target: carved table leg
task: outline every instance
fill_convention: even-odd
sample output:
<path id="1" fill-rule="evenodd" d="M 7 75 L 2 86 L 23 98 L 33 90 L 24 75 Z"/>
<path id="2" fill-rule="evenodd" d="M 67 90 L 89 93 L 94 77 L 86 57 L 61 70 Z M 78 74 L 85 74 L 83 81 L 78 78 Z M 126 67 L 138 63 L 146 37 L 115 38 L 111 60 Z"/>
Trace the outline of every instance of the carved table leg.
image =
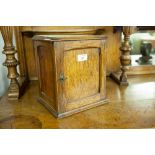
<path id="1" fill-rule="evenodd" d="M 4 40 L 4 49 L 3 53 L 6 55 L 6 59 L 4 63 L 2 64 L 8 68 L 8 73 L 7 77 L 10 79 L 10 83 L 8 91 L 8 99 L 11 100 L 16 100 L 20 97 L 21 93 L 20 89 L 23 87 L 21 87 L 23 82 L 20 81 L 19 75 L 17 71 L 17 65 L 19 65 L 19 63 L 15 57 L 15 55 L 16 51 L 14 46 L 13 45 L 13 27 L 9 26 L 2 26 L 0 27 L 2 35 L 2 36 Z"/>
<path id="2" fill-rule="evenodd" d="M 120 49 L 122 53 L 120 57 L 121 67 L 121 72 L 113 73 L 112 72 L 111 76 L 118 84 L 123 85 L 127 85 L 130 83 L 128 83 L 126 71 L 127 71 L 129 66 L 131 63 L 131 55 L 130 57 L 131 46 L 129 42 L 131 33 L 132 33 L 135 28 L 135 27 L 128 26 L 124 26 L 123 28 L 124 40 L 121 47 L 120 48 Z"/>

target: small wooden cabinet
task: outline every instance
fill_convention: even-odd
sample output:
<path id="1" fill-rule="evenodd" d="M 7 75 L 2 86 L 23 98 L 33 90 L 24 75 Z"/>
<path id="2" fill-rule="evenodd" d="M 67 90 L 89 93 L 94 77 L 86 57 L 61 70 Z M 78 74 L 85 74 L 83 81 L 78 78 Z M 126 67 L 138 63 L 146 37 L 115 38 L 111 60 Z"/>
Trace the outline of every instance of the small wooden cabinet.
<path id="1" fill-rule="evenodd" d="M 106 37 L 99 35 L 64 35 L 66 36 L 58 35 L 42 35 L 33 37 L 36 57 L 37 66 L 39 82 L 39 90 L 40 95 L 38 100 L 51 111 L 54 116 L 61 118 L 81 111 L 107 102 L 106 97 L 106 58 L 105 45 Z"/>

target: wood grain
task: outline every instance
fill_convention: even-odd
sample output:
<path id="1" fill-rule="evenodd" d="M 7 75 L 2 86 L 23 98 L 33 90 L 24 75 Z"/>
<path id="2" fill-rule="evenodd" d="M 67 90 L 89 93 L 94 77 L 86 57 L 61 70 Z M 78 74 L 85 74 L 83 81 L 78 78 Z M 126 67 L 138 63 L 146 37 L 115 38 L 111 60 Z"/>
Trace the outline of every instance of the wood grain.
<path id="1" fill-rule="evenodd" d="M 104 31 L 102 31 L 96 34 L 103 34 L 107 36 L 106 48 L 107 52 L 106 60 L 107 62 L 107 75 L 111 74 L 110 73 L 118 71 L 120 67 L 120 51 L 119 49 L 121 45 L 121 33 L 119 32 L 113 33 L 113 27 L 111 26 L 104 26 Z"/>
<path id="2" fill-rule="evenodd" d="M 75 100 L 79 99 L 99 93 L 99 58 L 100 50 L 96 48 L 89 48 L 87 49 L 79 49 L 75 50 L 65 51 L 64 56 L 64 74 L 67 79 L 66 80 L 64 84 L 65 91 L 65 95 L 68 102 L 71 102 Z M 85 61 L 80 62 L 77 60 L 78 55 L 80 55 L 83 54 L 87 55 L 88 59 L 89 60 Z"/>
<path id="3" fill-rule="evenodd" d="M 24 44 L 25 52 L 25 56 L 27 67 L 28 76 L 30 80 L 35 80 L 39 79 L 37 78 L 37 74 L 36 65 L 35 66 L 36 62 L 34 50 L 32 39 L 32 38 L 26 35 L 23 36 Z"/>
<path id="4" fill-rule="evenodd" d="M 37 102 L 36 98 L 39 94 L 38 86 L 38 82 L 32 80 L 26 92 L 20 100 L 21 101 L 12 102 L 8 101 L 7 96 L 3 96 L 0 101 L 0 128 L 9 129 L 13 128 L 16 129 L 38 128 L 49 129 L 119 129 L 138 129 L 155 128 L 155 81 L 154 75 L 137 75 L 135 76 L 129 76 L 128 79 L 131 84 L 127 87 L 121 87 L 115 83 L 109 78 L 107 78 L 107 95 L 110 101 L 109 103 L 102 106 L 97 107 L 75 114 L 69 117 L 62 119 L 57 119 L 53 116 L 49 112 L 46 108 Z"/>
<path id="5" fill-rule="evenodd" d="M 10 82 L 7 94 L 8 94 L 8 99 L 11 100 L 18 100 L 18 99 L 20 96 L 20 88 L 18 80 L 19 74 L 17 71 L 17 65 L 19 65 L 19 63 L 17 59 L 15 57 L 16 51 L 14 46 L 13 45 L 13 28 L 15 27 L 9 26 L 1 26 L 0 28 L 1 32 L 4 42 L 4 46 L 3 50 L 4 48 L 3 54 L 7 55 L 6 56 L 6 59 L 4 63 L 2 64 L 7 67 L 8 73 L 7 77 L 10 79 Z"/>
<path id="6" fill-rule="evenodd" d="M 37 64 L 39 69 L 38 70 L 40 89 L 40 94 L 44 99 L 49 101 L 54 108 L 55 109 L 57 109 L 57 106 L 55 100 L 55 80 L 54 75 L 55 71 L 54 64 L 54 58 L 51 51 L 50 53 L 49 51 L 50 47 L 49 44 L 45 43 L 41 44 L 43 45 L 37 46 L 37 54 L 36 52 L 38 59 Z"/>
<path id="7" fill-rule="evenodd" d="M 40 100 L 55 116 L 59 117 L 63 117 L 85 109 L 86 108 L 93 107 L 93 104 L 98 105 L 105 103 L 106 97 L 106 59 L 105 44 L 106 36 L 86 36 L 76 35 L 76 37 L 72 35 L 68 36 L 51 36 L 36 36 L 33 38 L 34 40 L 37 62 L 38 74 L 40 86 Z M 79 61 L 78 57 L 85 54 L 87 58 L 83 61 Z"/>
<path id="8" fill-rule="evenodd" d="M 24 66 L 24 61 L 25 61 L 28 72 L 28 76 L 30 80 L 37 80 L 37 73 L 36 68 L 34 64 L 35 60 L 34 53 L 32 38 L 35 35 L 44 35 L 42 34 L 55 35 L 57 34 L 62 35 L 72 34 L 76 35 L 79 34 L 84 35 L 91 34 L 96 34 L 100 35 L 103 34 L 107 36 L 108 37 L 106 47 L 107 45 L 107 55 L 106 59 L 107 63 L 107 75 L 110 75 L 110 73 L 119 71 L 120 67 L 120 51 L 119 49 L 121 45 L 121 32 L 113 32 L 113 26 L 21 26 L 23 27 L 19 27 L 17 33 L 16 32 L 18 44 L 17 47 L 17 52 L 19 49 L 19 53 L 23 54 L 22 50 L 22 43 L 23 45 L 23 51 L 25 51 L 25 58 L 21 58 L 21 56 L 19 56 L 20 62 L 21 62 L 21 67 L 19 68 L 23 68 L 22 66 Z M 154 72 L 152 67 L 150 67 L 150 73 Z M 20 71 L 22 72 L 20 73 L 25 73 L 24 69 Z M 136 73 L 136 71 L 134 72 L 133 70 L 132 74 Z M 131 69 L 134 70 L 134 67 Z M 145 71 L 145 66 L 144 69 Z"/>
<path id="9" fill-rule="evenodd" d="M 20 27 L 20 33 L 18 30 L 19 35 L 17 33 L 17 36 L 19 36 L 22 34 L 22 40 L 19 41 L 18 44 L 21 45 L 23 44 L 24 47 L 26 64 L 27 64 L 28 76 L 30 80 L 37 80 L 37 73 L 36 68 L 34 64 L 35 60 L 34 53 L 32 38 L 35 35 L 46 35 L 44 34 L 53 35 L 58 35 L 56 34 L 62 35 L 66 35 L 70 34 L 77 35 L 92 35 L 103 34 L 107 36 L 108 37 L 107 44 L 107 73 L 108 75 L 112 72 L 118 71 L 120 67 L 120 63 L 119 59 L 120 53 L 119 49 L 120 45 L 120 32 L 114 33 L 113 32 L 113 26 L 22 26 L 24 27 Z M 22 60 L 24 59 L 21 59 L 21 63 L 25 63 Z M 21 51 L 21 48 L 18 49 Z"/>

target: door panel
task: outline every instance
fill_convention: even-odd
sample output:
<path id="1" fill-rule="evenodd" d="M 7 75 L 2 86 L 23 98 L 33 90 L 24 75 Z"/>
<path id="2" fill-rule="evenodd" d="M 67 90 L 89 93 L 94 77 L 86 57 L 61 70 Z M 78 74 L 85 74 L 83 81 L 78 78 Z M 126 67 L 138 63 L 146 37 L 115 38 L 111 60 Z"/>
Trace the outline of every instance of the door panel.
<path id="1" fill-rule="evenodd" d="M 56 79 L 58 79 L 57 88 L 58 99 L 59 107 L 59 111 L 64 112 L 71 111 L 89 105 L 98 104 L 105 100 L 105 96 L 106 92 L 105 90 L 106 70 L 106 58 L 105 45 L 105 41 L 99 40 L 87 40 L 83 41 L 73 41 L 55 42 L 54 44 L 55 58 L 57 66 L 56 73 Z"/>
<path id="2" fill-rule="evenodd" d="M 98 48 L 86 48 L 82 49 L 77 49 L 66 51 L 64 53 L 64 75 L 66 78 L 65 82 L 64 83 L 64 88 L 65 96 L 67 100 L 67 104 L 68 103 L 75 101 L 80 100 L 86 97 L 94 96 L 94 95 L 99 93 L 99 66 L 100 62 L 99 61 L 100 49 Z"/>

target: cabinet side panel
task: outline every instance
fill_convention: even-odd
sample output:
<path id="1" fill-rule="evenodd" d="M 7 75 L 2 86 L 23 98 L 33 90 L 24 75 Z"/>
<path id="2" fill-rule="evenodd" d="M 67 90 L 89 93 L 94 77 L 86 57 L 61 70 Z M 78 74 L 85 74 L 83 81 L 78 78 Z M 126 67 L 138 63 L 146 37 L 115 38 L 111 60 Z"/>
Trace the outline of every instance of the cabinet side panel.
<path id="1" fill-rule="evenodd" d="M 39 78 L 40 92 L 40 96 L 51 106 L 55 109 L 56 109 L 56 103 L 55 86 L 55 69 L 54 64 L 53 51 L 50 45 L 50 43 L 44 42 L 38 42 L 37 49 L 37 54 L 36 52 L 37 60 L 37 65 Z"/>

